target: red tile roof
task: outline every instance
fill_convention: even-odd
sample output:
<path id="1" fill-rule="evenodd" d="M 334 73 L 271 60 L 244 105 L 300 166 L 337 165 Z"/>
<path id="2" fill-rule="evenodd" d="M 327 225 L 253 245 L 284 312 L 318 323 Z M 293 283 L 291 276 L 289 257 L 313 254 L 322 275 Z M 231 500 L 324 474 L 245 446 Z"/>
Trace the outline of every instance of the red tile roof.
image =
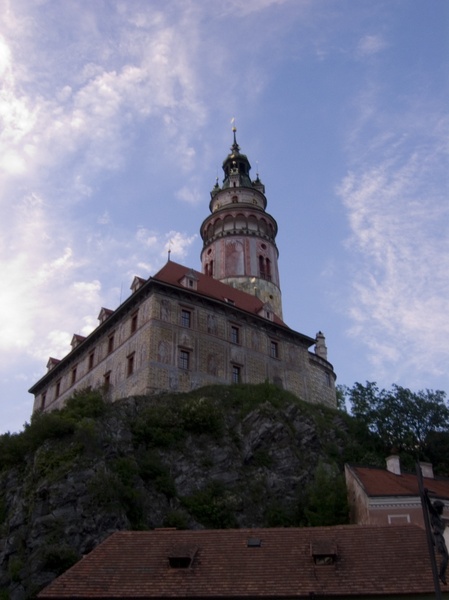
<path id="1" fill-rule="evenodd" d="M 397 475 L 389 471 L 383 469 L 371 467 L 363 467 L 348 465 L 361 484 L 368 496 L 419 496 L 418 484 L 416 475 L 408 473 L 404 473 Z M 436 477 L 434 478 L 424 478 L 424 486 L 432 493 L 440 498 L 449 499 L 449 478 Z"/>
<path id="2" fill-rule="evenodd" d="M 224 301 L 231 300 L 237 308 L 241 309 L 256 315 L 262 310 L 264 304 L 258 297 L 249 294 L 192 269 L 169 260 L 162 269 L 151 278 L 157 280 L 186 289 L 181 283 L 182 278 L 189 273 L 193 272 L 197 279 L 197 293 L 210 297 L 217 300 Z M 285 327 L 288 327 L 279 317 L 275 315 L 274 322 Z M 316 342 L 313 339 L 311 343 Z"/>
<path id="3" fill-rule="evenodd" d="M 44 589 L 39 595 L 40 599 L 134 598 L 147 599 L 188 598 L 308 598 L 314 595 L 337 597 L 399 595 L 431 593 L 434 589 L 424 530 L 413 525 L 393 526 L 344 526 L 321 528 L 287 528 L 195 531 L 157 530 L 149 532 L 118 532 L 113 534 L 88 555 Z M 170 566 L 170 556 L 172 561 L 193 559 L 190 568 L 174 568 Z M 322 563 L 332 561 L 331 556 L 337 554 L 334 564 L 315 564 L 314 555 L 325 553 Z"/>

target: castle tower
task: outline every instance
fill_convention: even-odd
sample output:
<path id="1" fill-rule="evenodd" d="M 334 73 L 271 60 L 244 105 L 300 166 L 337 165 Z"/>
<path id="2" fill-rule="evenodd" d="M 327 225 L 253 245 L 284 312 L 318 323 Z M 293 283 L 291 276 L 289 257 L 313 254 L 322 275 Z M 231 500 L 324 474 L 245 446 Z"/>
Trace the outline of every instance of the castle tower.
<path id="1" fill-rule="evenodd" d="M 201 254 L 202 272 L 220 281 L 258 297 L 277 315 L 282 319 L 282 307 L 278 265 L 278 251 L 275 241 L 277 233 L 277 224 L 274 218 L 265 211 L 267 204 L 265 188 L 258 175 L 252 182 L 249 175 L 251 166 L 246 155 L 240 153 L 240 148 L 236 140 L 236 128 L 233 127 L 234 140 L 230 153 L 223 162 L 224 179 L 221 188 L 217 181 L 211 193 L 210 208 L 211 213 L 203 222 L 200 230 L 203 243 L 203 248 Z"/>

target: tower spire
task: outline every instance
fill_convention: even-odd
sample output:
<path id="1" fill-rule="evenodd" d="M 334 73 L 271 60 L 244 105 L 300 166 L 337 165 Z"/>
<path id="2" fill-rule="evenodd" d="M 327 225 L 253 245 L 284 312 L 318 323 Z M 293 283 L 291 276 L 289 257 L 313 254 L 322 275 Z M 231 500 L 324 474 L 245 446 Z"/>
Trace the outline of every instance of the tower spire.
<path id="1" fill-rule="evenodd" d="M 235 153 L 239 153 L 240 149 L 240 148 L 237 142 L 236 137 L 237 128 L 235 124 L 235 117 L 233 117 L 231 121 L 232 125 L 233 139 L 233 143 L 231 147 L 231 151 Z"/>
<path id="2" fill-rule="evenodd" d="M 278 267 L 278 250 L 276 246 L 277 225 L 275 219 L 266 212 L 267 200 L 265 194 L 265 187 L 259 178 L 258 172 L 255 182 L 250 179 L 251 166 L 247 156 L 241 152 L 236 137 L 235 119 L 232 119 L 233 142 L 230 153 L 223 162 L 224 179 L 221 186 L 217 182 L 212 190 L 209 208 L 211 213 L 204 221 L 201 227 L 203 246 L 201 257 L 203 272 L 216 279 L 258 297 L 268 307 L 267 312 L 272 312 L 282 318 L 281 294 Z"/>

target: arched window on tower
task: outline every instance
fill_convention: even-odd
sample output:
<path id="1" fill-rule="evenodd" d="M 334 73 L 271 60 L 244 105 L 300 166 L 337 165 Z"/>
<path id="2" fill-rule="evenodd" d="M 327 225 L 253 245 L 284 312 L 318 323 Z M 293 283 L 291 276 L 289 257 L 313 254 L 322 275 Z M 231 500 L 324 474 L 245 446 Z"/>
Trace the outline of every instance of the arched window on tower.
<path id="1" fill-rule="evenodd" d="M 210 261 L 210 262 L 206 264 L 206 275 L 212 277 L 213 277 L 213 260 Z"/>
<path id="2" fill-rule="evenodd" d="M 265 263 L 265 267 L 266 279 L 270 281 L 271 281 L 271 261 L 267 258 Z"/>
<path id="3" fill-rule="evenodd" d="M 259 257 L 259 276 L 264 279 L 266 278 L 265 263 L 264 257 L 261 254 Z"/>

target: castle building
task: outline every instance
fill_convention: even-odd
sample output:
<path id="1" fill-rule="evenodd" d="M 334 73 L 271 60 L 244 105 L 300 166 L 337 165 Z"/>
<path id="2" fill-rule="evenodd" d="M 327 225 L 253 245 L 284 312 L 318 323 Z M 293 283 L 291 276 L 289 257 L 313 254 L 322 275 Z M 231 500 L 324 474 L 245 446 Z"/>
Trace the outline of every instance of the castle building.
<path id="1" fill-rule="evenodd" d="M 135 276 L 131 286 L 132 294 L 115 311 L 103 307 L 99 314 L 99 326 L 88 336 L 73 335 L 72 350 L 62 359 L 49 358 L 47 373 L 28 390 L 35 396 L 33 411 L 59 409 L 76 390 L 102 387 L 110 401 L 133 395 L 153 394 L 164 391 L 184 392 L 207 385 L 219 384 L 271 382 L 310 402 L 336 406 L 335 373 L 327 358 L 325 339 L 321 332 L 314 338 L 290 329 L 282 320 L 282 304 L 276 241 L 277 227 L 275 219 L 266 212 L 265 188 L 258 176 L 251 182 L 249 159 L 240 152 L 234 127 L 234 138 L 230 153 L 223 162 L 224 179 L 221 187 L 216 183 L 211 193 L 210 214 L 200 226 L 203 245 L 201 255 L 202 273 L 169 260 L 157 274 L 147 279 Z"/>

